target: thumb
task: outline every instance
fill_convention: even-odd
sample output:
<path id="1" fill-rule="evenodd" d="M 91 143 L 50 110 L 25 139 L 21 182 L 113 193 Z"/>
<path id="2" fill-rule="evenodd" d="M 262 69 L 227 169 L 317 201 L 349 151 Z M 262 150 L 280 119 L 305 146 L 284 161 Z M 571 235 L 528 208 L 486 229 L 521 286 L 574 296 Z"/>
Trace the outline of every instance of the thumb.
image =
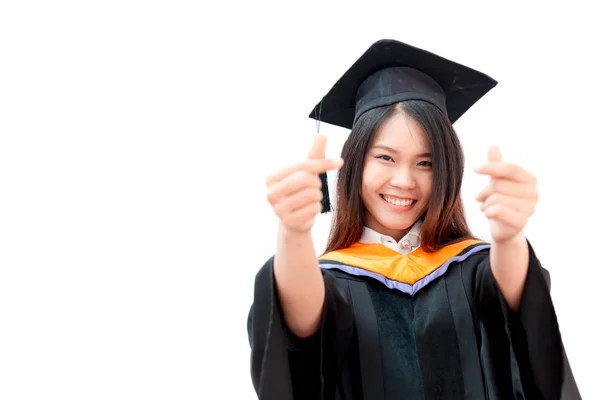
<path id="1" fill-rule="evenodd" d="M 319 134 L 315 138 L 311 148 L 308 155 L 308 159 L 325 159 L 325 152 L 327 141 L 326 136 Z"/>
<path id="2" fill-rule="evenodd" d="M 498 147 L 496 146 L 491 146 L 488 151 L 488 162 L 498 162 L 502 161 L 502 156 L 500 151 Z"/>

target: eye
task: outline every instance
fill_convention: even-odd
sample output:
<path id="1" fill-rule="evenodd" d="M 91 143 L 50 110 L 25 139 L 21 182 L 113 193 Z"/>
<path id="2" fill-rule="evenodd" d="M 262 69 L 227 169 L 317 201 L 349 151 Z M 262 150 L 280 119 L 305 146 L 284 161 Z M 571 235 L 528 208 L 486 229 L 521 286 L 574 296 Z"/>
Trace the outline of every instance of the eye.
<path id="1" fill-rule="evenodd" d="M 393 163 L 393 159 L 390 157 L 386 155 L 380 155 L 375 157 L 378 159 L 381 159 L 385 161 L 392 161 Z"/>
<path id="2" fill-rule="evenodd" d="M 423 161 L 418 164 L 419 166 L 432 167 L 432 162 L 427 161 Z"/>

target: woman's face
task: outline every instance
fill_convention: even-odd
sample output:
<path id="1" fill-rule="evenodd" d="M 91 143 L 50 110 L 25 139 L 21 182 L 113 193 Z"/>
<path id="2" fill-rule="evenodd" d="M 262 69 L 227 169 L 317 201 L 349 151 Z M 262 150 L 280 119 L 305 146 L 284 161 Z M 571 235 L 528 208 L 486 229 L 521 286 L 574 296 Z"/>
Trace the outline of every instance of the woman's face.
<path id="1" fill-rule="evenodd" d="M 433 176 L 431 153 L 426 135 L 421 126 L 404 112 L 399 112 L 383 123 L 366 155 L 362 177 L 361 196 L 366 209 L 366 225 L 370 228 L 399 240 L 421 216 L 427 208 L 431 192 Z"/>

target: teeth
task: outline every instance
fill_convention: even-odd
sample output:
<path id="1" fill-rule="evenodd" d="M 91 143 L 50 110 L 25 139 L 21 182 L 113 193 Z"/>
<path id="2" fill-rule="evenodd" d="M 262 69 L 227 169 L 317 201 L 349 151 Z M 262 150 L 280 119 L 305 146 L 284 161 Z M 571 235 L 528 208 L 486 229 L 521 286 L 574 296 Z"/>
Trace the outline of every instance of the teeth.
<path id="1" fill-rule="evenodd" d="M 406 199 L 401 199 L 393 197 L 383 195 L 384 200 L 391 204 L 399 206 L 408 206 L 412 205 L 415 201 L 416 200 Z"/>

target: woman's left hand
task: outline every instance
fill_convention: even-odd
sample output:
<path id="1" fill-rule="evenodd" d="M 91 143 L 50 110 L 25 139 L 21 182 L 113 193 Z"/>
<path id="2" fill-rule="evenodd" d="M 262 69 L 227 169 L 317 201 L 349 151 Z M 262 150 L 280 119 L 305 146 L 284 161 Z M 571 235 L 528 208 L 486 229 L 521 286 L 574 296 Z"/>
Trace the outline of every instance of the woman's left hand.
<path id="1" fill-rule="evenodd" d="M 498 148 L 492 146 L 488 152 L 488 163 L 475 170 L 478 173 L 490 176 L 491 180 L 489 185 L 477 196 L 476 200 L 482 203 L 481 209 L 489 220 L 492 239 L 497 243 L 508 242 L 514 239 L 521 234 L 529 218 L 533 213 L 538 200 L 537 183 L 536 178 L 530 173 L 518 166 L 504 162 Z"/>

